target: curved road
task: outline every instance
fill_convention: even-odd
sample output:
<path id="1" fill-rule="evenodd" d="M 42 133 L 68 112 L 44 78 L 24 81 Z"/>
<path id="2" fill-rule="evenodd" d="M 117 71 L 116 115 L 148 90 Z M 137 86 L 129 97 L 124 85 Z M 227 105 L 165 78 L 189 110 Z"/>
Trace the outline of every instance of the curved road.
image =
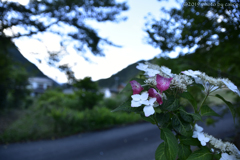
<path id="1" fill-rule="evenodd" d="M 147 123 L 142 123 L 140 124 L 136 124 L 123 127 L 114 128 L 107 130 L 88 133 L 72 136 L 65 138 L 54 140 L 46 140 L 34 142 L 24 143 L 19 143 L 7 145 L 0 145 L 0 160 L 154 160 L 155 151 L 158 146 L 161 142 L 159 129 L 154 125 Z M 215 126 L 204 127 L 204 132 L 211 134 L 219 138 L 231 135 L 235 132 L 232 116 L 228 113 L 225 117 L 215 124 Z M 202 124 L 199 125 L 203 126 Z"/>

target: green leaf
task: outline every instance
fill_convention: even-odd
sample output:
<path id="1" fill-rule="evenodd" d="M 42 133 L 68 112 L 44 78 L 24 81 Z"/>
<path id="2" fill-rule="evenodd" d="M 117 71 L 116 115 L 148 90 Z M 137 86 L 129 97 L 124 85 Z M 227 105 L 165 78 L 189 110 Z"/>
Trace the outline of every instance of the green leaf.
<path id="1" fill-rule="evenodd" d="M 200 121 L 198 120 L 202 121 L 202 118 L 200 114 L 198 113 L 190 113 L 186 112 L 183 108 L 179 108 L 179 111 L 181 111 L 187 114 L 192 116 L 195 121 Z"/>
<path id="2" fill-rule="evenodd" d="M 188 92 L 183 92 L 180 96 L 183 98 L 187 99 L 189 101 L 193 107 L 195 112 L 197 111 L 197 102 L 192 95 Z"/>
<path id="3" fill-rule="evenodd" d="M 179 108 L 179 99 L 174 98 L 174 96 L 171 96 L 166 100 L 162 102 L 164 103 L 160 106 L 162 110 L 174 111 L 175 110 Z"/>
<path id="4" fill-rule="evenodd" d="M 183 120 L 187 122 L 193 122 L 193 118 L 192 115 L 188 114 L 187 113 L 180 110 L 180 115 Z"/>
<path id="5" fill-rule="evenodd" d="M 162 128 L 161 131 L 161 139 L 165 140 L 164 141 L 164 146 L 165 144 L 164 151 L 165 155 L 168 160 L 175 160 L 177 156 L 178 150 L 178 142 L 176 138 L 172 132 L 167 128 Z"/>
<path id="6" fill-rule="evenodd" d="M 207 105 L 203 105 L 201 108 L 201 115 L 204 116 L 220 116 L 218 114 Z"/>
<path id="7" fill-rule="evenodd" d="M 191 124 L 189 123 L 187 123 L 183 121 L 176 115 L 175 114 L 172 118 L 172 125 L 175 130 L 180 134 L 186 136 L 190 136 L 192 134 L 191 129 Z"/>
<path id="8" fill-rule="evenodd" d="M 207 147 L 202 147 L 202 148 L 192 153 L 187 159 L 188 160 L 211 160 L 212 158 L 212 154 Z"/>
<path id="9" fill-rule="evenodd" d="M 233 117 L 234 122 L 235 124 L 235 120 L 236 112 L 233 105 L 232 104 L 232 103 L 226 100 L 221 96 L 218 94 L 214 95 L 219 98 L 225 102 L 230 110 Z"/>
<path id="10" fill-rule="evenodd" d="M 121 111 L 132 112 L 137 112 L 138 113 L 142 111 L 143 110 L 142 107 L 131 107 L 131 99 L 129 99 L 126 101 L 118 107 L 111 112 Z"/>
<path id="11" fill-rule="evenodd" d="M 162 110 L 158 107 L 157 107 L 153 109 L 156 111 L 154 112 L 158 113 L 162 113 Z"/>
<path id="12" fill-rule="evenodd" d="M 196 146 L 200 146 L 201 145 L 198 139 L 196 138 L 181 136 L 180 136 L 179 140 L 180 138 L 180 143 L 187 145 Z"/>
<path id="13" fill-rule="evenodd" d="M 165 155 L 165 151 L 164 153 L 165 147 L 164 142 L 162 142 L 158 147 L 155 153 L 155 160 L 167 160 Z"/>
<path id="14" fill-rule="evenodd" d="M 213 155 L 214 159 L 220 159 L 221 157 L 221 153 L 217 154 L 216 153 Z"/>
<path id="15" fill-rule="evenodd" d="M 203 121 L 201 115 L 198 113 L 190 113 L 190 115 L 192 115 L 195 121 L 200 121 L 198 120 Z"/>
<path id="16" fill-rule="evenodd" d="M 164 125 L 169 121 L 170 117 L 169 113 L 162 113 L 158 114 L 157 112 L 156 117 L 156 119 L 159 125 L 163 127 L 166 127 Z"/>
<path id="17" fill-rule="evenodd" d="M 178 147 L 179 145 L 179 149 L 178 154 L 179 160 L 186 160 L 188 157 L 192 152 L 189 145 L 179 144 Z"/>
<path id="18" fill-rule="evenodd" d="M 196 86 L 197 87 L 201 90 L 204 90 L 204 86 L 202 84 L 194 83 L 193 82 L 192 86 Z"/>
<path id="19" fill-rule="evenodd" d="M 155 120 L 154 122 L 154 117 L 153 116 L 145 117 L 145 115 L 143 114 L 141 114 L 141 118 L 144 119 L 144 120 L 149 122 L 153 124 L 156 124 Z"/>

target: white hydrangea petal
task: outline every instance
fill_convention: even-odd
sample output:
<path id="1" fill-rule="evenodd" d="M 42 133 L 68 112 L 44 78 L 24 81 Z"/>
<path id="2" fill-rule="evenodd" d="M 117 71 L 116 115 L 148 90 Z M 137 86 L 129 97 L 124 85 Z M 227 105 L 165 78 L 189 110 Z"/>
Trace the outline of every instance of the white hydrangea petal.
<path id="1" fill-rule="evenodd" d="M 195 80 L 195 82 L 199 84 L 203 84 L 202 85 L 204 84 L 201 78 L 197 77 L 193 79 Z"/>
<path id="2" fill-rule="evenodd" d="M 200 141 L 202 146 L 205 146 L 207 141 L 208 143 L 210 139 L 208 137 L 204 137 L 206 136 L 201 132 L 198 132 L 198 140 Z"/>
<path id="3" fill-rule="evenodd" d="M 194 131 L 193 134 L 194 135 L 191 137 L 196 138 L 198 137 L 198 132 Z"/>
<path id="4" fill-rule="evenodd" d="M 230 155 L 226 153 L 222 153 L 221 156 L 220 160 L 237 160 L 235 156 L 234 155 Z"/>
<path id="5" fill-rule="evenodd" d="M 147 100 L 143 100 L 145 101 L 141 101 L 141 104 L 148 105 L 149 105 L 149 101 Z"/>
<path id="6" fill-rule="evenodd" d="M 185 71 L 180 72 L 186 75 L 190 76 L 194 78 L 197 78 L 197 75 L 203 74 L 199 71 L 188 70 L 186 71 Z"/>
<path id="7" fill-rule="evenodd" d="M 141 95 L 137 94 L 131 96 L 133 100 L 138 101 L 141 99 Z"/>
<path id="8" fill-rule="evenodd" d="M 143 109 L 145 116 L 147 117 L 154 114 L 155 112 L 154 108 L 152 107 L 154 106 L 147 105 L 149 106 L 145 106 Z"/>
<path id="9" fill-rule="evenodd" d="M 203 130 L 203 128 L 196 124 L 195 123 L 195 127 L 194 127 L 197 132 L 202 132 Z"/>
<path id="10" fill-rule="evenodd" d="M 142 93 L 141 96 L 141 100 L 143 100 L 143 101 L 148 99 L 148 95 L 149 95 L 147 91 L 146 91 Z"/>
<path id="11" fill-rule="evenodd" d="M 153 107 L 153 105 L 156 100 L 156 98 L 150 98 L 149 101 L 149 105 L 152 105 Z"/>
<path id="12" fill-rule="evenodd" d="M 152 69 L 147 69 L 146 72 L 149 77 L 151 77 L 155 76 L 155 75 L 160 73 L 160 71 Z"/>
<path id="13" fill-rule="evenodd" d="M 238 89 L 236 85 L 235 85 L 230 81 L 224 80 L 226 79 L 221 79 L 222 82 L 231 90 L 236 93 L 240 96 L 240 91 Z"/>
<path id="14" fill-rule="evenodd" d="M 206 146 L 206 142 L 204 141 L 200 141 L 200 142 L 202 146 Z"/>
<path id="15" fill-rule="evenodd" d="M 142 63 L 140 63 L 135 67 L 138 69 L 144 71 L 146 71 L 148 67 L 149 66 Z"/>
<path id="16" fill-rule="evenodd" d="M 138 107 L 142 105 L 140 102 L 141 101 L 136 101 L 132 100 L 131 103 L 131 107 Z"/>
<path id="17" fill-rule="evenodd" d="M 173 74 L 171 73 L 171 69 L 167 68 L 169 67 L 161 66 L 161 71 L 171 77 L 173 77 Z"/>

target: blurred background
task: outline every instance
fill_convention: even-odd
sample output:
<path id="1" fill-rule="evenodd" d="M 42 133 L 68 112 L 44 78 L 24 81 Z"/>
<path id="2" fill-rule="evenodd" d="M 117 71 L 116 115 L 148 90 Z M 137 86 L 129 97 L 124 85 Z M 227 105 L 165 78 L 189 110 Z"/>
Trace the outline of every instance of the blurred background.
<path id="1" fill-rule="evenodd" d="M 141 117 L 134 113 L 110 112 L 125 100 L 128 95 L 118 93 L 128 84 L 129 80 L 139 74 L 136 65 L 140 62 L 146 61 L 171 68 L 174 74 L 189 69 L 202 71 L 211 76 L 229 78 L 239 89 L 240 83 L 240 0 L 191 1 L 171 0 L 167 1 L 161 0 L 130 0 L 126 1 L 118 0 L 0 0 L 0 143 L 24 142 L 30 140 L 53 139 L 85 132 L 98 130 L 120 125 L 142 122 Z M 234 104 L 237 114 L 236 125 L 239 124 L 240 108 L 239 110 L 240 98 L 227 90 L 218 91 L 218 93 Z M 222 116 L 228 112 L 221 101 L 211 97 L 207 103 L 218 111 Z M 234 133 L 231 138 L 239 148 L 239 133 Z M 217 120 L 207 116 L 205 123 L 212 126 Z M 194 95 L 200 101 L 203 95 Z"/>

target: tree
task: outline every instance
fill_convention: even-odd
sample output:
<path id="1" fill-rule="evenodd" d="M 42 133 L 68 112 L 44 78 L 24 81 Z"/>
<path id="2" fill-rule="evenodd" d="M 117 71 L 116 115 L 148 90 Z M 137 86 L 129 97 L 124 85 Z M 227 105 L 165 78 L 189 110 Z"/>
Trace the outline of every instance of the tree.
<path id="1" fill-rule="evenodd" d="M 10 42 L 10 39 L 6 39 L 0 43 L 0 91 L 1 89 L 0 96 L 0 109 L 2 109 L 6 107 L 18 107 L 22 104 L 23 104 L 25 98 L 28 93 L 26 87 L 28 83 L 27 79 L 28 75 L 25 68 L 23 68 L 21 64 L 17 62 L 16 62 L 11 58 L 13 58 L 10 54 L 6 54 L 10 51 L 8 49 L 12 47 L 16 47 Z"/>
<path id="2" fill-rule="evenodd" d="M 126 11 L 128 7 L 125 2 L 119 3 L 114 0 L 30 0 L 28 5 L 24 6 L 19 4 L 19 3 L 0 0 L 0 87 L 1 91 L 0 96 L 0 107 L 6 106 L 8 97 L 10 95 L 14 98 L 23 98 L 15 95 L 24 95 L 22 90 L 27 82 L 27 76 L 24 71 L 14 69 L 16 65 L 9 56 L 9 48 L 13 47 L 12 42 L 13 39 L 24 37 L 32 37 L 35 35 L 49 32 L 63 37 L 60 43 L 61 49 L 55 52 L 49 51 L 49 64 L 55 65 L 59 62 L 62 52 L 66 52 L 66 46 L 71 45 L 79 52 L 83 52 L 87 49 L 91 51 L 95 55 L 105 56 L 103 50 L 100 46 L 102 43 L 110 45 L 115 45 L 105 38 L 100 37 L 96 31 L 96 30 L 86 24 L 86 20 L 95 20 L 99 22 L 104 22 L 109 21 L 118 22 L 125 19 L 125 17 L 119 17 L 119 15 L 122 11 Z M 58 68 L 67 74 L 70 84 L 75 80 L 74 74 L 67 64 L 57 66 Z M 11 34 L 6 34 L 6 30 L 13 29 L 16 33 L 16 28 L 18 29 L 17 33 Z M 13 99 L 14 103 L 20 100 L 18 99 Z M 18 68 L 22 66 L 18 65 Z"/>
<path id="3" fill-rule="evenodd" d="M 99 88 L 97 82 L 93 82 L 91 79 L 91 77 L 85 77 L 84 79 L 80 80 L 76 80 L 74 84 L 73 85 L 77 90 L 76 89 L 75 93 L 77 96 L 80 104 L 79 109 L 87 109 L 85 108 L 92 109 L 98 102 L 103 99 L 103 94 L 99 92 Z"/>
<path id="4" fill-rule="evenodd" d="M 114 0 L 39 0 L 30 0 L 29 4 L 25 6 L 18 4 L 20 3 L 5 1 L 0 3 L 0 39 L 2 42 L 6 38 L 12 39 L 26 36 L 30 37 L 37 34 L 42 33 L 50 32 L 54 34 L 60 35 L 62 39 L 60 43 L 63 50 L 69 43 L 74 44 L 74 48 L 80 52 L 84 52 L 87 48 L 95 55 L 103 56 L 104 54 L 100 44 L 103 43 L 110 45 L 115 45 L 105 38 L 100 37 L 95 30 L 86 24 L 86 20 L 95 20 L 99 22 L 103 22 L 110 21 L 118 22 L 126 18 L 117 16 L 123 11 L 127 11 L 128 7 L 125 2 L 119 3 Z M 50 56 L 49 57 L 50 62 L 48 63 L 53 63 L 60 60 L 59 59 L 60 50 L 59 52 L 49 52 Z M 24 28 L 24 30 L 17 33 L 13 35 L 6 35 L 4 31 L 8 29 L 14 29 L 14 27 Z"/>
<path id="5" fill-rule="evenodd" d="M 198 0 L 194 1 L 186 0 L 182 3 L 178 3 L 182 6 L 179 8 L 173 8 L 168 11 L 162 8 L 162 11 L 168 15 L 168 18 L 153 21 L 147 25 L 148 40 L 149 44 L 160 48 L 163 52 L 168 53 L 179 47 L 191 49 L 196 48 L 194 54 L 190 54 L 190 49 L 185 56 L 181 56 L 181 63 L 189 68 L 201 70 L 214 76 L 218 76 L 227 77 L 240 86 L 240 68 L 239 64 L 240 54 L 240 48 L 239 44 L 240 38 L 240 13 L 239 0 L 231 1 L 224 0 L 204 1 Z"/>

